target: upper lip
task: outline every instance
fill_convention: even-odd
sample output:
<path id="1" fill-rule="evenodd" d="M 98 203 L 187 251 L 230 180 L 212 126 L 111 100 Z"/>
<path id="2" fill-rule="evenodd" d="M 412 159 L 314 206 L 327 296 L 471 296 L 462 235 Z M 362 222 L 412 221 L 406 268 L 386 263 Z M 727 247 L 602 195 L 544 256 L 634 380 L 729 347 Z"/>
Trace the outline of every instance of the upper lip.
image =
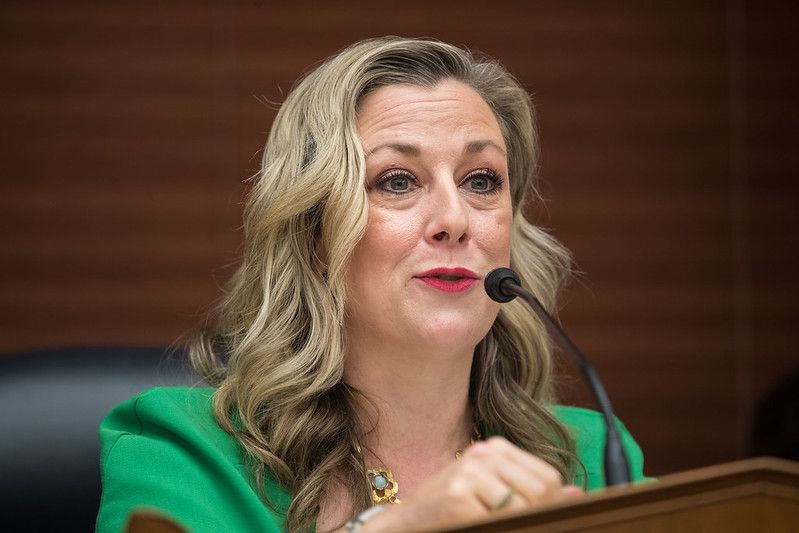
<path id="1" fill-rule="evenodd" d="M 456 267 L 452 268 L 444 267 L 437 267 L 418 274 L 414 277 L 425 277 L 448 276 L 456 276 L 464 278 L 480 279 L 479 277 L 475 272 L 463 267 Z"/>

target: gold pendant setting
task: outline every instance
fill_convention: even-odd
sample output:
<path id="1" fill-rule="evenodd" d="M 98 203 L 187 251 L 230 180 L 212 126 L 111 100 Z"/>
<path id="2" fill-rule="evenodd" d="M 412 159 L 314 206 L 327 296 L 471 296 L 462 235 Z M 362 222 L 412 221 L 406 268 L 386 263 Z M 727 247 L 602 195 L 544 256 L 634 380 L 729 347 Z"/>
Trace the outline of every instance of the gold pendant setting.
<path id="1" fill-rule="evenodd" d="M 396 496 L 399 490 L 398 484 L 394 478 L 390 470 L 383 468 L 372 468 L 367 470 L 367 473 L 371 488 L 371 496 L 372 500 L 375 504 L 396 503 L 400 503 L 400 501 Z"/>

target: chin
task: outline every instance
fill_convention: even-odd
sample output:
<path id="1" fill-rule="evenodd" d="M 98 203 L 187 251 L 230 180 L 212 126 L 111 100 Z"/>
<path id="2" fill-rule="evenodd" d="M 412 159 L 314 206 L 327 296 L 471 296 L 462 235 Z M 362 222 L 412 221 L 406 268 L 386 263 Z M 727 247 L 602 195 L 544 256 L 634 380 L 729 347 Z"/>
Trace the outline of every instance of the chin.
<path id="1" fill-rule="evenodd" d="M 434 345 L 440 349 L 449 350 L 460 350 L 467 349 L 472 350 L 486 336 L 493 322 L 475 322 L 471 320 L 465 320 L 461 317 L 455 320 L 445 319 L 439 317 L 426 323 L 421 329 L 427 343 Z"/>

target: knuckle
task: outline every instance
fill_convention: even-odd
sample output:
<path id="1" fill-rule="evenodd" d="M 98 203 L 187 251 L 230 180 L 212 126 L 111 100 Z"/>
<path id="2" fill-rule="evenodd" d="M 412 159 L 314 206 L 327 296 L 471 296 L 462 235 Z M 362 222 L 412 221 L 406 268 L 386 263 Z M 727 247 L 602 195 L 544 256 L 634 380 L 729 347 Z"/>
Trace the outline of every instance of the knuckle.
<path id="1" fill-rule="evenodd" d="M 541 483 L 531 483 L 528 487 L 529 494 L 534 500 L 538 499 L 542 496 L 547 493 L 547 488 L 545 484 Z"/>
<path id="2" fill-rule="evenodd" d="M 480 441 L 471 445 L 464 453 L 464 459 L 471 458 L 482 458 L 486 457 L 491 454 L 489 441 Z"/>
<path id="3" fill-rule="evenodd" d="M 463 478 L 455 478 L 446 484 L 445 489 L 442 491 L 446 501 L 447 500 L 454 502 L 462 500 L 469 496 L 469 485 Z"/>
<path id="4" fill-rule="evenodd" d="M 502 436 L 495 435 L 490 437 L 484 441 L 488 444 L 495 447 L 504 447 L 510 443 Z"/>
<path id="5" fill-rule="evenodd" d="M 550 486 L 560 486 L 562 483 L 561 474 L 553 467 L 547 464 L 547 468 L 543 469 L 542 476 L 545 482 Z"/>
<path id="6" fill-rule="evenodd" d="M 560 486 L 562 483 L 562 478 L 560 472 L 552 465 L 538 457 L 533 456 L 533 458 L 537 467 L 537 473 L 542 482 L 550 486 Z"/>
<path id="7" fill-rule="evenodd" d="M 464 458 L 461 462 L 459 466 L 459 474 L 461 478 L 472 478 L 477 477 L 481 469 L 479 461 L 472 457 L 473 458 Z"/>

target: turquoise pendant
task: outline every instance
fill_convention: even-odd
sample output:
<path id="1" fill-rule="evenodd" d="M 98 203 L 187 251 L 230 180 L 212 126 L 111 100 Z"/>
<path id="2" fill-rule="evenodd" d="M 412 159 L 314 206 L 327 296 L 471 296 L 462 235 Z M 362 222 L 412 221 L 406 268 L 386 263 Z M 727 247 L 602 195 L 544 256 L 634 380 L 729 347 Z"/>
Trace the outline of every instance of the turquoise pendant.
<path id="1" fill-rule="evenodd" d="M 393 475 L 388 469 L 382 468 L 367 469 L 368 479 L 372 489 L 371 492 L 372 501 L 376 504 L 395 503 L 400 503 L 397 497 L 398 487 L 398 483 L 394 480 Z"/>

